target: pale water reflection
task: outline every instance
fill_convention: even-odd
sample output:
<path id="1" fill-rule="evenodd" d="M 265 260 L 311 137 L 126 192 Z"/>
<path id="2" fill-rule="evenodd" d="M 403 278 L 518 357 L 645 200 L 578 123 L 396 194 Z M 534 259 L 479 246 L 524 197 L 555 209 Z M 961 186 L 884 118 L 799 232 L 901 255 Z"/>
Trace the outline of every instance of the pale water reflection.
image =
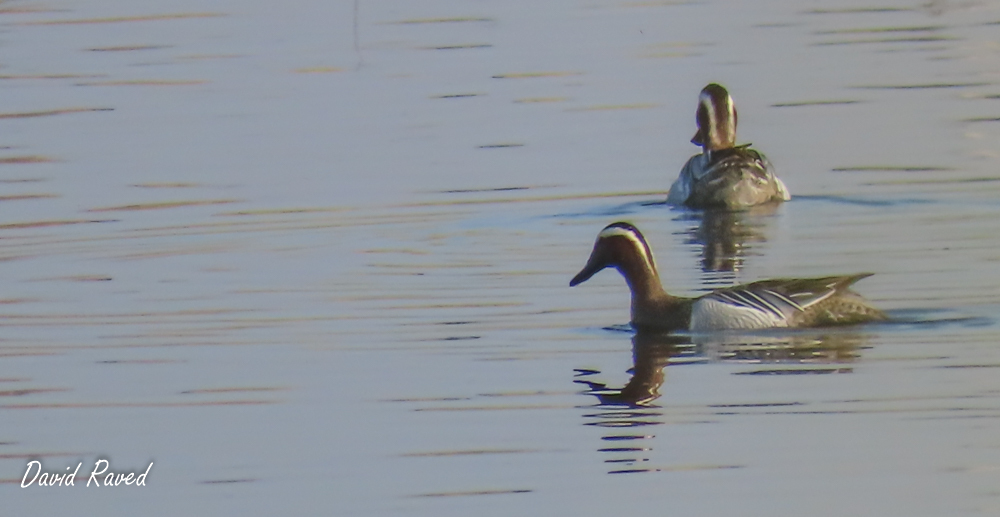
<path id="1" fill-rule="evenodd" d="M 740 270 L 756 244 L 767 241 L 768 226 L 780 208 L 779 204 L 767 204 L 744 211 L 707 210 L 695 212 L 693 219 L 698 222 L 698 226 L 689 231 L 690 239 L 687 243 L 702 246 L 701 268 L 706 274 L 719 273 L 719 275 L 705 277 L 706 286 L 714 284 L 725 286 L 732 286 L 736 277 L 734 273 Z"/>
<path id="2" fill-rule="evenodd" d="M 677 422 L 676 414 L 668 415 L 665 406 L 657 404 L 668 369 L 717 361 L 732 362 L 753 368 L 734 372 L 739 375 L 787 375 L 852 373 L 850 365 L 857 359 L 866 342 L 865 335 L 853 330 L 842 331 L 834 330 L 819 334 L 812 332 L 775 332 L 752 335 L 729 333 L 702 336 L 678 335 L 663 333 L 637 332 L 632 339 L 633 364 L 629 381 L 620 389 L 610 388 L 603 383 L 595 380 L 601 372 L 593 370 L 578 370 L 576 382 L 587 387 L 585 394 L 596 397 L 598 404 L 584 407 L 586 424 L 608 429 L 597 452 L 609 453 L 610 474 L 660 472 L 674 470 L 695 470 L 739 467 L 732 465 L 677 465 L 667 466 L 650 464 L 649 453 L 656 443 L 656 427 Z M 770 403 L 731 404 L 714 404 L 705 409 L 717 416 L 735 408 L 800 406 L 803 402 L 785 401 Z"/>

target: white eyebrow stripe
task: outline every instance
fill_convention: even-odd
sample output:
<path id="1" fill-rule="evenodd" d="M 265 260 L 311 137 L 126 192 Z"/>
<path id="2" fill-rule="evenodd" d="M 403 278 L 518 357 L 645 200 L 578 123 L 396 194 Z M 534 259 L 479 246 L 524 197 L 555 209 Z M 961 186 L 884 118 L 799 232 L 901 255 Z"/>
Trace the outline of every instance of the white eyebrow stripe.
<path id="1" fill-rule="evenodd" d="M 736 116 L 734 103 L 731 96 L 727 92 L 726 99 L 726 103 L 729 114 L 729 124 L 727 124 L 728 140 L 735 143 L 736 136 L 735 132 L 736 128 Z"/>
<path id="2" fill-rule="evenodd" d="M 725 98 L 720 100 L 725 104 L 719 108 L 724 108 L 728 113 L 728 118 L 723 121 L 717 120 L 717 114 L 715 100 L 710 93 L 703 91 L 699 97 L 700 104 L 704 109 L 708 117 L 708 128 L 703 128 L 705 140 L 712 141 L 711 135 L 722 136 L 718 134 L 724 129 L 720 127 L 720 123 L 723 125 L 726 132 L 725 138 L 730 142 L 735 142 L 736 136 L 736 118 L 735 105 L 730 94 L 725 90 Z"/>
<path id="3" fill-rule="evenodd" d="M 713 134 L 718 125 L 715 116 L 715 107 L 712 98 L 707 92 L 703 92 L 700 96 L 699 100 L 701 105 L 705 110 L 708 116 L 709 126 L 708 128 L 703 128 L 704 132 L 703 135 L 707 144 L 708 140 L 708 135 Z"/>
<path id="4" fill-rule="evenodd" d="M 616 226 L 603 229 L 598 236 L 598 239 L 613 237 L 618 236 L 624 237 L 632 241 L 641 254 L 649 269 L 655 272 L 657 271 L 651 252 L 643 239 L 639 238 L 634 232 L 628 229 Z"/>

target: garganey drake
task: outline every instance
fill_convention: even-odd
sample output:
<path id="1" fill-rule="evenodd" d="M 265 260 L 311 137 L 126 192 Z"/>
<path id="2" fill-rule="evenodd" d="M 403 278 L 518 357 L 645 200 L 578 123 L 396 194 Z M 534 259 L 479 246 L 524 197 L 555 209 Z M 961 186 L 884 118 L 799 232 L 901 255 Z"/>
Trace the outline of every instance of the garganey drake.
<path id="1" fill-rule="evenodd" d="M 666 293 L 661 284 L 651 251 L 641 232 L 629 223 L 617 222 L 604 228 L 598 236 L 587 264 L 570 282 L 570 286 L 577 286 L 605 268 L 613 267 L 623 275 L 631 290 L 631 323 L 637 329 L 709 331 L 713 330 L 816 327 L 853 324 L 886 319 L 886 315 L 868 304 L 863 298 L 849 289 L 852 284 L 872 273 L 805 279 L 772 279 L 717 290 L 697 298 L 676 297 Z"/>
<path id="2" fill-rule="evenodd" d="M 713 83 L 705 87 L 700 94 L 696 118 L 698 129 L 691 142 L 703 148 L 703 152 L 690 158 L 671 187 L 667 199 L 667 204 L 682 205 L 697 208 L 720 208 L 735 210 L 770 202 L 786 201 L 792 198 L 782 181 L 775 176 L 771 165 L 762 153 L 750 148 L 750 144 L 736 146 L 737 113 L 732 99 L 724 87 Z"/>

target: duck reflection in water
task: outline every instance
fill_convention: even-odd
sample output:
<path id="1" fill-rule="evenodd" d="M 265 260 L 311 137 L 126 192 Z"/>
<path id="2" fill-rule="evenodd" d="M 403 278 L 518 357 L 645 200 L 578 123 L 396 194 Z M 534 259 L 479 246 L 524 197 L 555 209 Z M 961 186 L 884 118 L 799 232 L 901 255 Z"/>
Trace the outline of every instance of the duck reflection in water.
<path id="1" fill-rule="evenodd" d="M 586 385 L 588 389 L 585 394 L 596 396 L 601 406 L 645 406 L 660 397 L 659 391 L 664 381 L 665 375 L 664 369 L 673 357 L 679 357 L 686 352 L 690 355 L 694 346 L 688 337 L 656 332 L 639 332 L 633 336 L 633 367 L 631 371 L 632 377 L 625 387 L 618 390 L 608 388 L 606 384 L 579 378 L 574 382 Z M 599 372 L 587 371 L 580 375 L 593 375 Z"/>
<path id="2" fill-rule="evenodd" d="M 588 379 L 601 373 L 595 370 L 578 370 L 575 382 L 587 386 L 583 394 L 596 397 L 597 404 L 582 407 L 596 411 L 584 413 L 585 425 L 608 429 L 597 452 L 610 454 L 604 461 L 610 465 L 609 474 L 649 472 L 663 470 L 649 464 L 655 434 L 637 430 L 666 423 L 664 412 L 653 402 L 660 398 L 667 366 L 692 363 L 725 362 L 766 366 L 737 374 L 766 375 L 851 373 L 849 364 L 856 360 L 860 350 L 865 347 L 866 336 L 855 332 L 828 332 L 820 334 L 813 332 L 747 335 L 721 333 L 695 336 L 645 331 L 633 335 L 633 366 L 629 382 L 620 389 L 609 388 L 606 384 Z"/>
<path id="3" fill-rule="evenodd" d="M 716 333 L 700 335 L 689 335 L 650 331 L 637 331 L 632 338 L 633 365 L 630 381 L 621 389 L 609 389 L 606 384 L 585 379 L 601 372 L 592 370 L 578 370 L 578 377 L 574 382 L 588 386 L 585 394 L 597 397 L 599 405 L 614 406 L 654 407 L 650 404 L 661 396 L 660 389 L 665 379 L 665 368 L 669 365 L 715 362 L 731 362 L 760 365 L 791 366 L 795 368 L 759 370 L 739 373 L 761 375 L 839 373 L 850 372 L 849 368 L 842 367 L 802 368 L 802 365 L 842 365 L 854 362 L 865 345 L 866 336 L 857 332 L 832 330 L 819 334 L 814 331 L 794 332 L 783 331 L 753 335 L 738 333 Z"/>
<path id="4" fill-rule="evenodd" d="M 723 273 L 721 280 L 733 281 L 736 276 L 724 274 L 741 271 L 747 257 L 756 244 L 768 241 L 768 230 L 776 212 L 781 205 L 777 202 L 753 207 L 746 210 L 707 209 L 702 211 L 690 211 L 684 218 L 697 224 L 685 232 L 688 236 L 686 243 L 701 246 L 701 270 L 706 273 Z"/>

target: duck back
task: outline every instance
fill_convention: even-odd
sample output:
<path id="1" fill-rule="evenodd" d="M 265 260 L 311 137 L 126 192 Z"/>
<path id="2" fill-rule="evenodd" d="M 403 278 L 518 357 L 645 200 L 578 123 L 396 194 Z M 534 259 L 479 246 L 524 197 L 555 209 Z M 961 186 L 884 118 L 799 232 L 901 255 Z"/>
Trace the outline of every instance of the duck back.
<path id="1" fill-rule="evenodd" d="M 687 201 L 687 205 L 710 208 L 743 209 L 768 202 L 788 199 L 787 191 L 773 173 L 770 164 L 762 154 L 746 147 L 736 147 L 712 152 L 705 168 L 692 184 L 691 193 Z"/>

